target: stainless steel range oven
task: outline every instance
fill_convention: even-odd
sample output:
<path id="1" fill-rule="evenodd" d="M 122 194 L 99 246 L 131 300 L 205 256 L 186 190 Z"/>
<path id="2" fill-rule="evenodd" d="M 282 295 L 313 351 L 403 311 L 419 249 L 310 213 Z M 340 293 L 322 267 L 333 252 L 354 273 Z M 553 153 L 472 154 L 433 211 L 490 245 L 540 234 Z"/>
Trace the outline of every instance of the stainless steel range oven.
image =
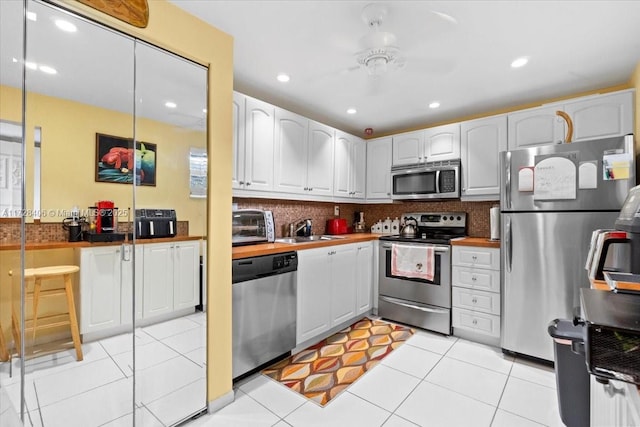
<path id="1" fill-rule="evenodd" d="M 401 215 L 403 223 L 412 218 L 417 221 L 417 232 L 415 237 L 403 237 L 399 235 L 381 237 L 381 250 L 379 256 L 379 296 L 378 313 L 381 317 L 449 335 L 451 331 L 451 252 L 450 239 L 466 235 L 466 213 L 448 213 L 409 213 Z M 394 269 L 392 267 L 394 254 L 407 247 L 411 248 L 422 247 L 433 247 L 433 280 L 393 274 Z"/>

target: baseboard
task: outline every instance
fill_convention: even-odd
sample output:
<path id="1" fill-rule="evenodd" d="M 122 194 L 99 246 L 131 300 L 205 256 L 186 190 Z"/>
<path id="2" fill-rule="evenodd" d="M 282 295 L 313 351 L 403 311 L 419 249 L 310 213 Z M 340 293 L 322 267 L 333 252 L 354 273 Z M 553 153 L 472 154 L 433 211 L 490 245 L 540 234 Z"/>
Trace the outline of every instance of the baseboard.
<path id="1" fill-rule="evenodd" d="M 235 394 L 233 389 L 216 399 L 212 401 L 208 402 L 208 412 L 211 414 L 216 412 L 225 407 L 231 403 L 235 401 Z"/>

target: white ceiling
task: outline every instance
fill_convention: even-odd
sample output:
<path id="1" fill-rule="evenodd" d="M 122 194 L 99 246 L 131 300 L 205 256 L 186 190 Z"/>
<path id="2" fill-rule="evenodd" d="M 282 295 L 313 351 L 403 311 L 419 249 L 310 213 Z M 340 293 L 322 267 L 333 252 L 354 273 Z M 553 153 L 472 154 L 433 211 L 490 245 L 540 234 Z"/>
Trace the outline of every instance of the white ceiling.
<path id="1" fill-rule="evenodd" d="M 360 50 L 358 40 L 371 31 L 361 17 L 363 7 L 372 2 L 354 1 L 227 1 L 169 0 L 174 4 L 233 36 L 235 89 L 357 135 L 363 135 L 363 129 L 373 127 L 374 136 L 562 96 L 627 83 L 640 59 L 640 1 L 385 1 L 388 13 L 380 29 L 396 34 L 398 46 L 406 58 L 405 66 L 372 83 L 365 70 L 352 68 L 357 65 L 353 54 Z M 518 56 L 530 56 L 529 65 L 519 69 L 510 69 L 510 63 Z M 274 79 L 280 71 L 290 74 L 292 80 L 285 85 Z M 440 109 L 429 109 L 426 104 L 436 100 L 442 103 Z M 357 114 L 348 116 L 345 112 L 350 107 L 357 108 Z"/>

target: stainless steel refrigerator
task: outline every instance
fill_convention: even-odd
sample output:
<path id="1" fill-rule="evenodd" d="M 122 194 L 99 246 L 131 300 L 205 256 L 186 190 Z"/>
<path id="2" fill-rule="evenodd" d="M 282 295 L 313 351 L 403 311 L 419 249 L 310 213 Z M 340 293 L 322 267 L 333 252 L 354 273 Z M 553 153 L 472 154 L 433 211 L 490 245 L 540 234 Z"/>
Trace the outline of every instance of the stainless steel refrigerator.
<path id="1" fill-rule="evenodd" d="M 501 272 L 502 306 L 501 329 L 501 345 L 504 350 L 551 361 L 554 357 L 552 341 L 547 332 L 548 323 L 555 318 L 572 319 L 574 307 L 579 307 L 580 287 L 590 287 L 587 272 L 584 268 L 592 231 L 596 229 L 612 228 L 628 192 L 635 184 L 635 157 L 633 149 L 633 134 L 622 137 L 522 149 L 501 153 Z"/>

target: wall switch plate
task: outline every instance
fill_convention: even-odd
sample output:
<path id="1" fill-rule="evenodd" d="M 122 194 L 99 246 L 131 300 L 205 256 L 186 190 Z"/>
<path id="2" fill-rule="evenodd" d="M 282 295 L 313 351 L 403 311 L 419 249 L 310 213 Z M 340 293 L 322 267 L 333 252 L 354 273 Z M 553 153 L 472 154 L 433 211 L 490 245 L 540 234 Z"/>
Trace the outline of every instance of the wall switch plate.
<path id="1" fill-rule="evenodd" d="M 335 205 L 334 208 L 334 216 L 336 216 L 336 217 L 340 215 L 340 209 L 338 205 Z"/>

